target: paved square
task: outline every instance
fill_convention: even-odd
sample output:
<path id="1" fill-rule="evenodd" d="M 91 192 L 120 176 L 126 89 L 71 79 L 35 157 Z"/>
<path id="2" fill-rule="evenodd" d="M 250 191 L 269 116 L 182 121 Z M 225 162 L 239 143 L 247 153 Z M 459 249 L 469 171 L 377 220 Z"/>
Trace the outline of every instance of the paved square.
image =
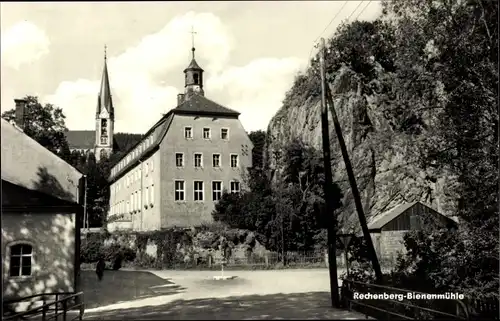
<path id="1" fill-rule="evenodd" d="M 220 275 L 220 272 L 208 271 L 150 271 L 164 280 L 175 283 L 149 287 L 160 296 L 156 296 L 86 310 L 85 320 L 112 319 L 126 320 L 131 319 L 184 319 L 195 320 L 202 319 L 223 320 L 236 319 L 253 320 L 276 319 L 367 319 L 364 315 L 354 312 L 332 309 L 330 305 L 329 280 L 328 270 L 324 269 L 309 269 L 303 270 L 243 271 L 228 271 L 224 274 L 237 276 L 234 280 L 219 281 L 213 280 L 213 276 Z"/>

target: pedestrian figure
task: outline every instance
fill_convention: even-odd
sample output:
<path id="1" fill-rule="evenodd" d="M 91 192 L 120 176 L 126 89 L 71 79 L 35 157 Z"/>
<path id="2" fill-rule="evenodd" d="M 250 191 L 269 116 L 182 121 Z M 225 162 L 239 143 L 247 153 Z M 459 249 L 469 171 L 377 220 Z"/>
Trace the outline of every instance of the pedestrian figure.
<path id="1" fill-rule="evenodd" d="M 100 256 L 96 266 L 96 273 L 99 281 L 101 281 L 102 280 L 105 267 L 105 262 L 103 257 L 101 256 Z"/>

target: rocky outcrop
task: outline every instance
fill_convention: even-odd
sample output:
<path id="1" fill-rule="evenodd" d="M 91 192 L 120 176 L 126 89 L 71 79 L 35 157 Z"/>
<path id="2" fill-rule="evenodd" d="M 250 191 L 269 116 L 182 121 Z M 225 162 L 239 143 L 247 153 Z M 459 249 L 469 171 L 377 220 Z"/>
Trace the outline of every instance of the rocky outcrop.
<path id="1" fill-rule="evenodd" d="M 452 198 L 446 193 L 446 186 L 454 182 L 450 176 L 442 172 L 438 173 L 429 168 L 425 169 L 421 168 L 418 162 L 419 146 L 418 142 L 425 138 L 425 134 L 414 136 L 394 130 L 392 120 L 384 111 L 376 94 L 367 94 L 366 86 L 377 86 L 377 80 L 365 85 L 356 74 L 346 67 L 342 67 L 335 75 L 335 80 L 329 85 L 334 98 L 334 103 L 357 181 L 358 188 L 362 197 L 365 213 L 368 218 L 384 212 L 403 202 L 422 201 L 445 214 L 451 211 Z M 279 149 L 293 139 L 298 138 L 322 151 L 320 114 L 321 102 L 319 91 L 297 92 L 292 88 L 285 99 L 284 104 L 271 121 L 268 127 L 268 155 L 273 155 L 273 151 Z M 338 211 L 340 223 L 343 229 L 355 228 L 359 229 L 357 214 L 334 127 L 329 113 L 330 142 L 331 146 L 333 179 L 340 187 L 344 195 L 342 208 Z M 310 71 L 304 80 L 314 87 L 319 86 L 319 81 L 312 79 L 313 75 Z M 271 157 L 267 158 L 271 167 L 277 166 Z M 383 78 L 383 71 L 378 67 L 379 74 Z"/>

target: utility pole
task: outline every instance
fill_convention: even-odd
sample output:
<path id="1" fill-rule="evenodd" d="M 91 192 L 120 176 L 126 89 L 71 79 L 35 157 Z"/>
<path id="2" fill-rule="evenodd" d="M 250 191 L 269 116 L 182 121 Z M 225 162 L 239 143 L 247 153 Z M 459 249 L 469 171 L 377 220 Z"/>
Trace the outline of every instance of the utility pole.
<path id="1" fill-rule="evenodd" d="M 87 177 L 88 176 L 84 175 L 84 181 L 85 179 L 84 186 L 84 216 L 83 227 L 87 226 L 87 237 L 88 235 L 89 229 L 88 222 L 87 203 Z"/>
<path id="2" fill-rule="evenodd" d="M 325 176 L 324 188 L 324 192 L 326 204 L 326 208 L 328 243 L 328 259 L 332 307 L 340 308 L 340 304 L 338 284 L 336 253 L 336 239 L 337 219 L 334 215 L 334 209 L 332 195 L 332 180 L 330 144 L 328 122 L 328 108 L 326 102 L 326 90 L 325 67 L 325 42 L 324 38 L 321 38 L 320 55 L 320 69 L 322 96 L 321 105 L 321 118 L 322 132 L 323 152 Z"/>
<path id="3" fill-rule="evenodd" d="M 348 154 L 344 139 L 342 134 L 340 125 L 335 110 L 332 96 L 329 87 L 327 86 L 324 74 L 324 62 L 321 69 L 323 73 L 322 78 L 322 88 L 328 104 L 330 105 L 330 109 L 332 116 L 336 133 L 348 176 L 359 220 L 372 262 L 373 268 L 374 269 L 377 281 L 380 285 L 382 282 L 382 274 L 380 266 L 367 225 L 366 219 L 360 197 L 352 167 Z M 324 40 L 322 37 L 322 52 L 321 57 L 324 57 Z"/>

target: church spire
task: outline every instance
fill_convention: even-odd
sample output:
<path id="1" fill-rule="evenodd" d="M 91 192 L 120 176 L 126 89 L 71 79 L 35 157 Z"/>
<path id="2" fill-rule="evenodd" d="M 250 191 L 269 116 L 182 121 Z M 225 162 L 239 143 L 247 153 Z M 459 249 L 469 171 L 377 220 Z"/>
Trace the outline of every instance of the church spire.
<path id="1" fill-rule="evenodd" d="M 191 47 L 192 55 L 191 61 L 188 67 L 184 70 L 185 76 L 185 89 L 186 99 L 194 93 L 201 94 L 199 95 L 204 95 L 203 86 L 203 74 L 204 70 L 198 65 L 195 59 L 195 53 L 194 36 L 196 33 L 192 28 L 191 32 L 192 38 L 192 49 Z"/>
<path id="2" fill-rule="evenodd" d="M 104 108 L 113 120 L 114 116 L 114 109 L 112 101 L 107 65 L 107 47 L 105 44 L 104 51 L 104 64 L 101 81 L 100 91 L 98 97 L 98 101 L 96 113 L 97 118 L 100 114 Z"/>

